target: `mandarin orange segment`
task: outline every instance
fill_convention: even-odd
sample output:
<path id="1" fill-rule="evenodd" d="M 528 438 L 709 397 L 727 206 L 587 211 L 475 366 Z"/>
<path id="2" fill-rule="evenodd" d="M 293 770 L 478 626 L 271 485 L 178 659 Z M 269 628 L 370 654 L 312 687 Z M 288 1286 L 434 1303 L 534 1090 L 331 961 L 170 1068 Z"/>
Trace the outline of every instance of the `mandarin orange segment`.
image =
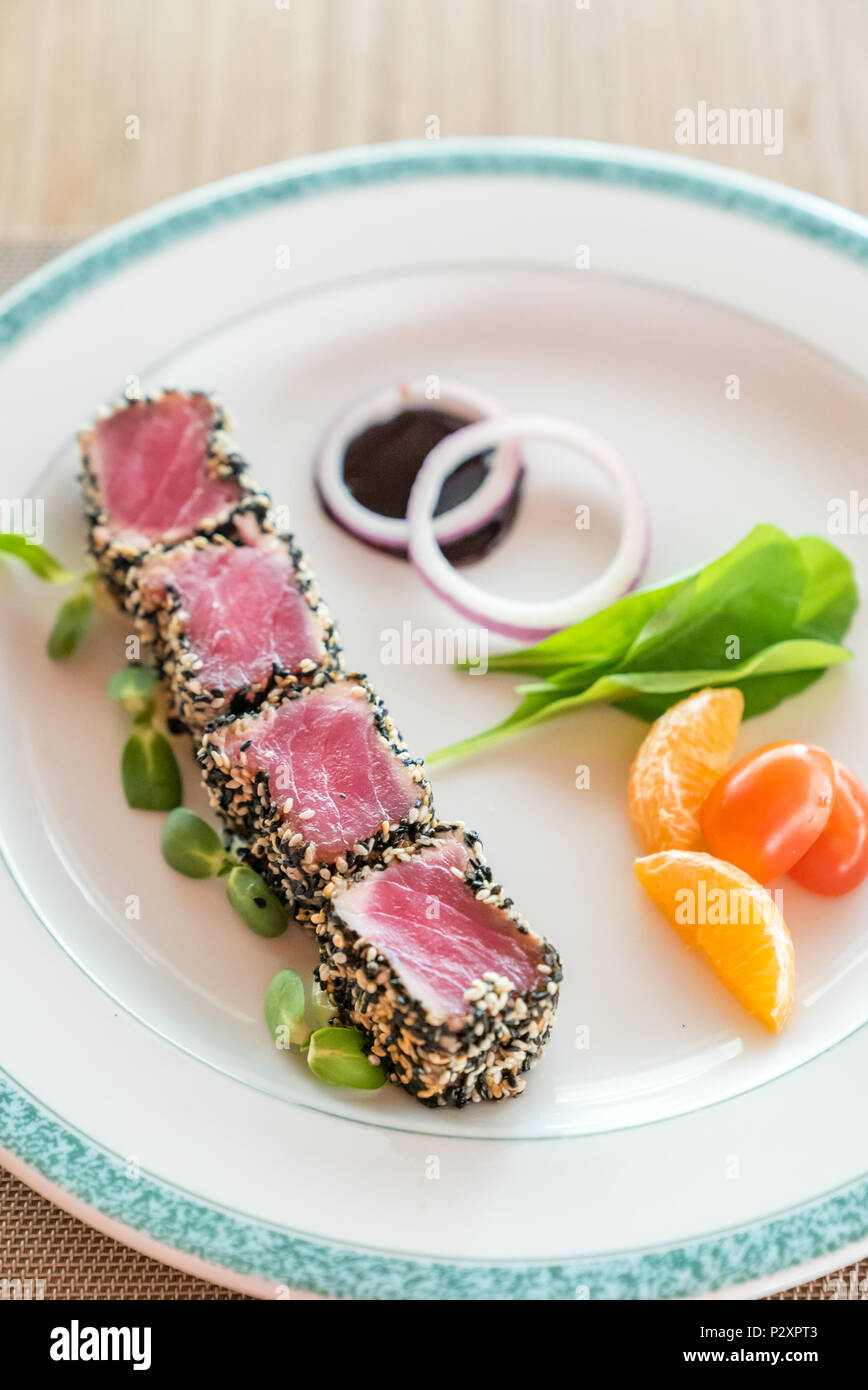
<path id="1" fill-rule="evenodd" d="M 630 772 L 628 794 L 629 814 L 646 854 L 662 850 L 691 848 L 699 837 L 699 811 L 709 792 L 729 765 L 743 711 L 744 699 L 739 690 L 725 687 L 701 690 L 668 709 L 652 726 L 638 752 Z"/>
<path id="2" fill-rule="evenodd" d="M 772 894 L 741 870 L 706 853 L 673 849 L 635 860 L 634 873 L 651 898 L 686 943 L 704 951 L 720 980 L 749 1012 L 774 1032 L 781 1031 L 790 1013 L 794 995 L 794 951 L 789 931 Z"/>

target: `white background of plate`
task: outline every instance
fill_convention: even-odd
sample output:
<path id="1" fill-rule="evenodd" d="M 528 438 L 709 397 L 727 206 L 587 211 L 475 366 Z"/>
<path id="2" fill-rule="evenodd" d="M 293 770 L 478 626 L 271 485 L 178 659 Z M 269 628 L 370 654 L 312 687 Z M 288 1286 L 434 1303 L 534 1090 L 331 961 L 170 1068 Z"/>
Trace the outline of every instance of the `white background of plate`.
<path id="1" fill-rule="evenodd" d="M 416 1253 L 544 1258 L 667 1243 L 770 1213 L 846 1182 L 863 1169 L 857 1119 L 839 1133 L 861 1036 L 767 1088 L 711 1110 L 698 1109 L 794 1067 L 865 1021 L 865 968 L 861 897 L 824 905 L 788 886 L 784 899 L 796 942 L 800 994 L 785 1037 L 767 1038 L 666 930 L 633 884 L 623 785 L 642 727 L 613 710 L 590 712 L 435 775 L 441 811 L 461 815 L 483 834 L 491 861 L 533 921 L 561 947 L 567 975 L 557 1033 L 522 1102 L 458 1115 L 424 1111 L 393 1091 L 362 1098 L 325 1091 L 268 1046 L 259 1014 L 264 983 L 286 959 L 284 942 L 262 943 L 243 931 L 212 887 L 180 881 L 158 859 L 158 819 L 125 810 L 115 768 L 124 724 L 102 695 L 103 679 L 120 663 L 123 623 L 107 621 L 90 650 L 64 669 L 48 668 L 41 652 L 48 607 L 27 578 L 3 574 L 2 587 L 23 601 L 3 606 L 3 701 L 9 745 L 0 808 L 6 851 L 55 936 L 118 1003 L 94 988 L 21 909 L 3 915 L 8 950 L 0 1031 L 11 1074 L 86 1133 L 190 1190 L 314 1235 Z M 611 438 L 640 477 L 654 520 L 651 580 L 702 561 L 766 518 L 796 531 L 823 531 L 827 500 L 859 484 L 867 398 L 857 377 L 757 320 L 689 296 L 703 293 L 804 335 L 864 369 L 864 274 L 840 257 L 768 228 L 659 195 L 520 179 L 462 180 L 357 191 L 258 213 L 165 251 L 91 291 L 27 337 L 0 369 L 14 452 L 2 462 L 3 492 L 16 496 L 53 460 L 44 488 L 49 542 L 68 557 L 79 543 L 70 428 L 133 372 L 218 388 L 239 420 L 238 440 L 308 546 L 352 658 L 373 676 L 417 752 L 483 726 L 511 708 L 511 680 L 468 680 L 441 669 L 379 665 L 380 630 L 403 620 L 452 627 L 451 613 L 395 562 L 356 547 L 321 516 L 311 493 L 308 462 L 319 431 L 348 399 L 398 376 L 460 377 L 498 394 L 510 408 L 568 414 Z M 543 491 L 532 485 L 521 527 L 481 571 L 492 584 L 525 593 L 534 556 L 546 556 L 537 591 L 554 593 L 599 565 L 613 532 L 572 529 L 575 501 L 607 506 L 584 468 L 557 483 L 551 458 Z M 809 736 L 868 774 L 862 719 L 865 679 L 858 662 L 743 731 L 742 749 L 774 737 Z M 326 1182 L 337 1137 L 354 1152 L 367 1189 L 365 1208 L 343 1201 Z M 514 1206 L 532 1174 L 541 1204 L 498 1226 L 499 1204 Z M 422 1184 L 431 1133 L 455 1181 Z M 118 1002 L 172 1041 L 239 1080 L 216 1074 L 122 1015 Z M 578 242 L 590 245 L 593 274 L 572 268 Z M 142 921 L 123 920 L 126 894 L 142 896 Z M 591 791 L 573 789 L 576 763 L 590 763 Z M 724 377 L 741 377 L 741 401 L 725 400 Z M 292 270 L 275 270 L 276 247 L 291 246 Z M 741 1158 L 742 1181 L 725 1182 L 726 1158 Z M 575 1048 L 576 1027 L 588 1025 L 592 1048 Z M 843 544 L 863 570 L 860 537 Z M 365 1121 L 364 1128 L 289 1103 Z M 624 1128 L 680 1112 L 668 1125 Z M 529 1142 L 587 1132 L 596 1139 Z M 807 1108 L 811 1126 L 786 1130 Z"/>

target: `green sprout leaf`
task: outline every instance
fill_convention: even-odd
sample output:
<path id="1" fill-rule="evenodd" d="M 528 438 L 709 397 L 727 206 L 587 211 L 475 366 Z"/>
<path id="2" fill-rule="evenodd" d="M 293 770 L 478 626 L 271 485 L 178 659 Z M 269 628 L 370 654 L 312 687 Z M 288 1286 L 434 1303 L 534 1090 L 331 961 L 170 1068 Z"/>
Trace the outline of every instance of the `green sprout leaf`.
<path id="1" fill-rule="evenodd" d="M 49 553 L 41 546 L 30 542 L 20 533 L 0 533 L 0 551 L 20 560 L 27 565 L 36 576 L 45 581 L 60 584 L 71 583 L 80 577 L 76 574 L 68 571 Z"/>
<path id="2" fill-rule="evenodd" d="M 112 676 L 108 684 L 108 696 L 118 703 L 140 723 L 146 722 L 152 717 L 155 707 L 155 692 L 157 684 L 156 672 L 146 667 L 130 665 Z"/>
<path id="3" fill-rule="evenodd" d="M 246 865 L 236 865 L 227 876 L 227 896 L 233 908 L 246 924 L 258 935 L 271 938 L 281 935 L 287 929 L 289 914 L 287 907 L 269 887 L 258 873 Z"/>
<path id="4" fill-rule="evenodd" d="M 291 1045 L 301 1046 L 307 1042 L 311 1032 L 305 1020 L 305 995 L 303 982 L 298 974 L 289 968 L 278 973 L 271 981 L 266 994 L 264 1008 L 266 1022 L 277 1047 L 282 1050 L 288 1050 Z"/>
<path id="5" fill-rule="evenodd" d="M 171 811 L 163 826 L 161 837 L 161 851 L 166 862 L 178 872 L 195 879 L 204 879 L 219 873 L 226 859 L 219 836 L 211 826 L 200 817 L 183 807 L 177 807 Z"/>
<path id="6" fill-rule="evenodd" d="M 58 611 L 47 642 L 48 654 L 52 660 L 66 660 L 72 655 L 91 623 L 93 617 L 94 605 L 92 593 L 87 589 L 81 589 L 65 600 Z"/>
<path id="7" fill-rule="evenodd" d="M 363 1050 L 361 1034 L 356 1029 L 330 1026 L 315 1031 L 311 1036 L 307 1056 L 308 1064 L 312 1072 L 321 1080 L 332 1086 L 366 1090 L 379 1089 L 387 1080 L 383 1066 L 370 1063 Z"/>
<path id="8" fill-rule="evenodd" d="M 123 788 L 128 804 L 135 809 L 169 811 L 180 805 L 183 793 L 181 775 L 170 742 L 161 734 L 147 726 L 134 731 L 129 737 L 123 749 L 121 767 Z"/>
<path id="9" fill-rule="evenodd" d="M 328 1026 L 334 1018 L 334 1005 L 329 994 L 315 978 L 312 985 L 309 1012 L 316 1028 L 321 1028 Z"/>

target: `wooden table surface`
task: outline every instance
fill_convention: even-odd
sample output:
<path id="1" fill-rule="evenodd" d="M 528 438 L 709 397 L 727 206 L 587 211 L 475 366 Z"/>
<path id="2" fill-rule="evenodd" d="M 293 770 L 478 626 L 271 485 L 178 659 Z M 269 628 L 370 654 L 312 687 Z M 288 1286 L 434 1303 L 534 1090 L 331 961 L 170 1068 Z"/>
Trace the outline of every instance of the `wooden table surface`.
<path id="1" fill-rule="evenodd" d="M 868 215 L 868 3 L 864 0 L 283 0 L 0 0 L 0 278 L 10 282 L 66 243 L 173 194 L 250 167 L 329 148 L 424 135 L 436 116 L 442 135 L 519 134 L 594 138 L 705 157 L 805 189 Z M 226 1293 L 136 1255 L 58 1211 L 6 1174 L 0 1174 L 0 1273 L 47 1277 L 46 1297 L 215 1298 Z M 676 140 L 677 111 L 710 107 L 780 110 L 783 139 L 775 155 L 749 144 L 682 147 Z M 868 1267 L 862 1265 L 783 1297 L 868 1297 Z"/>
<path id="2" fill-rule="evenodd" d="M 868 4 L 861 0 L 334 0 L 1 0 L 0 5 L 0 235 L 7 238 L 90 231 L 186 189 L 249 167 L 323 149 L 425 135 L 427 118 L 437 116 L 442 134 L 516 134 L 585 137 L 691 153 L 781 180 L 868 214 L 868 81 Z M 754 145 L 682 147 L 675 141 L 676 112 L 703 102 L 710 107 L 781 110 L 783 149 L 773 156 Z M 139 119 L 139 139 L 128 139 L 131 116 Z"/>

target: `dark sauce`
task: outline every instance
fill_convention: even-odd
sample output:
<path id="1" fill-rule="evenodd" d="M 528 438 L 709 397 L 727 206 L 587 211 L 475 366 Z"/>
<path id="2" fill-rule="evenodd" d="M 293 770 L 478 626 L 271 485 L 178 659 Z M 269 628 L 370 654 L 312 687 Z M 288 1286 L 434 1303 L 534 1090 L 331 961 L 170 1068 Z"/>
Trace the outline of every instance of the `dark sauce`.
<path id="1" fill-rule="evenodd" d="M 405 516 L 412 486 L 425 458 L 442 439 L 469 424 L 466 418 L 435 407 L 408 407 L 387 421 L 370 426 L 348 442 L 343 461 L 343 476 L 349 491 L 362 506 L 382 516 L 400 518 Z M 482 558 L 506 535 L 517 513 L 521 488 L 520 479 L 500 510 L 476 531 L 444 546 L 443 553 L 452 564 L 459 564 Z M 490 455 L 485 452 L 461 463 L 444 482 L 435 511 L 436 516 L 448 511 L 474 494 L 488 473 Z"/>

